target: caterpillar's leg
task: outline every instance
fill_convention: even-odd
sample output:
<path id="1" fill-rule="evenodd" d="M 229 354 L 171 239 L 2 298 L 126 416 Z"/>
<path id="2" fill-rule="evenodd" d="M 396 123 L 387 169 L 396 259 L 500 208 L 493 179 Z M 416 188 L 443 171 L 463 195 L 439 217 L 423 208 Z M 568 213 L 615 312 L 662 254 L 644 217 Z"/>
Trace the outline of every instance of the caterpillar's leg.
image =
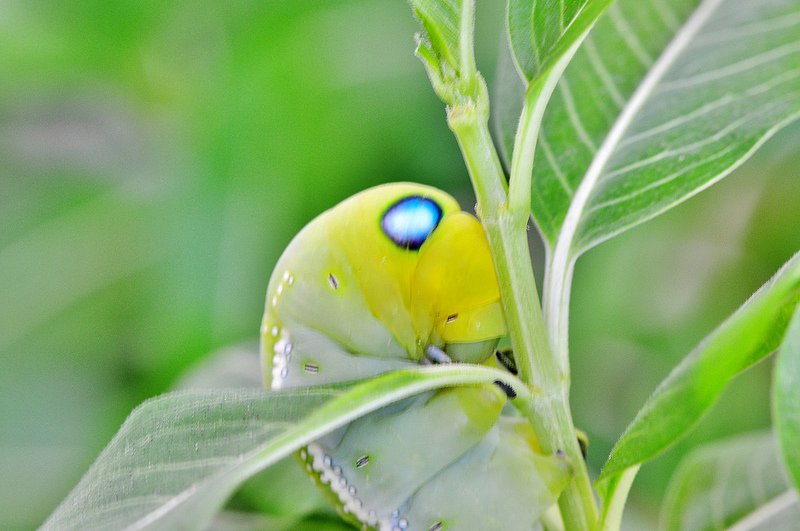
<path id="1" fill-rule="evenodd" d="M 513 353 L 512 349 L 500 349 L 495 351 L 495 356 L 499 364 L 503 366 L 507 371 L 514 375 L 518 374 L 516 363 Z"/>
<path id="2" fill-rule="evenodd" d="M 431 344 L 425 348 L 425 352 L 426 358 L 435 364 L 439 364 L 452 363 L 452 359 L 440 348 L 436 346 Z"/>

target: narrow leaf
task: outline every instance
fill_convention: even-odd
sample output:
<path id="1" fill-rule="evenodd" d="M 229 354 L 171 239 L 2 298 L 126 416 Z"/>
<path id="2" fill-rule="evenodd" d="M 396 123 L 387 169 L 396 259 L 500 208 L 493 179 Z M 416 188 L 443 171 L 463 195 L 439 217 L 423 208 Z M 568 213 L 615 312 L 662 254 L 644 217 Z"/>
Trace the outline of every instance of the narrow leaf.
<path id="1" fill-rule="evenodd" d="M 613 0 L 562 0 L 558 4 L 549 2 L 531 2 L 523 0 L 508 0 L 508 21 L 509 43 L 521 74 L 526 83 L 524 102 L 516 130 L 510 171 L 509 208 L 529 216 L 533 162 L 544 113 L 558 82 L 577 51 L 600 16 Z M 501 107 L 500 122 L 507 121 L 506 117 L 514 104 L 505 104 L 508 109 Z M 500 134 L 501 141 L 506 143 L 508 135 Z M 513 91 L 513 87 L 500 93 Z M 508 147 L 503 150 L 508 153 Z"/>
<path id="2" fill-rule="evenodd" d="M 558 269 L 564 269 L 581 252 L 674 206 L 727 175 L 778 129 L 800 116 L 800 3 L 796 0 L 705 0 L 699 3 L 695 0 L 619 0 L 602 16 L 566 70 L 548 106 L 537 147 L 533 177 L 532 210 Z"/>
<path id="3" fill-rule="evenodd" d="M 198 529 L 206 526 L 239 485 L 255 474 L 323 435 L 383 406 L 422 392 L 446 386 L 485 383 L 501 378 L 508 380 L 510 376 L 498 370 L 477 366 L 449 365 L 394 372 L 355 386 L 351 389 L 318 388 L 267 393 L 252 391 L 216 391 L 174 393 L 148 401 L 134 411 L 81 481 L 44 524 L 43 529 Z"/>
<path id="4" fill-rule="evenodd" d="M 653 457 L 674 443 L 689 431 L 716 400 L 733 377 L 764 358 L 779 346 L 794 310 L 800 300 L 800 253 L 794 256 L 773 278 L 689 354 L 659 386 L 615 445 L 598 481 L 607 484 L 618 474 Z"/>
<path id="5" fill-rule="evenodd" d="M 671 479 L 661 518 L 661 528 L 666 531 L 689 531 L 735 529 L 739 531 L 760 529 L 773 531 L 795 529 L 800 517 L 800 497 L 787 480 L 772 433 L 764 433 L 738 437 L 728 441 L 709 444 L 694 451 L 684 459 Z"/>
<path id="6" fill-rule="evenodd" d="M 416 16 L 423 27 L 423 31 L 417 35 L 417 55 L 423 62 L 435 91 L 444 102 L 452 106 L 467 100 L 477 100 L 482 94 L 483 86 L 479 79 L 475 63 L 473 47 L 474 17 L 474 0 L 409 0 Z"/>
<path id="7" fill-rule="evenodd" d="M 267 524 L 258 528 L 291 529 L 301 516 L 334 510 L 319 488 L 310 481 L 306 472 L 300 468 L 296 456 L 288 456 L 255 475 L 238 488 L 232 501 L 234 505 L 272 517 Z M 254 341 L 229 346 L 211 354 L 202 362 L 184 374 L 174 387 L 179 390 L 198 390 L 263 389 L 258 344 Z M 212 527 L 230 520 L 217 516 Z M 238 520 L 230 526 L 234 529 Z"/>
<path id="8" fill-rule="evenodd" d="M 528 0 L 508 0 L 508 27 L 509 39 L 519 71 L 527 81 L 533 80 L 541 72 L 541 68 L 547 61 L 553 48 L 566 31 L 575 16 L 587 2 L 586 0 L 567 0 L 560 2 L 532 2 Z"/>
<path id="9" fill-rule="evenodd" d="M 591 27 L 602 12 L 611 4 L 611 0 L 563 0 L 559 2 L 539 2 L 527 0 L 509 0 L 508 5 L 507 21 L 509 42 L 519 73 L 525 81 L 530 82 L 537 78 L 577 40 L 581 38 L 583 33 Z"/>
<path id="10" fill-rule="evenodd" d="M 608 530 L 620 530 L 624 510 L 628 495 L 639 469 L 638 465 L 629 468 L 609 479 L 603 486 L 603 504 L 601 516 L 601 529 L 605 531 Z"/>
<path id="11" fill-rule="evenodd" d="M 415 13 L 422 24 L 431 48 L 443 61 L 454 67 L 459 67 L 462 49 L 460 40 L 462 17 L 462 13 L 465 7 L 471 8 L 469 1 L 457 0 L 411 0 Z"/>
<path id="12" fill-rule="evenodd" d="M 779 353 L 775 369 L 775 375 L 773 392 L 774 414 L 774 421 L 784 461 L 796 488 L 800 489 L 800 309 L 797 309 L 788 329 Z"/>

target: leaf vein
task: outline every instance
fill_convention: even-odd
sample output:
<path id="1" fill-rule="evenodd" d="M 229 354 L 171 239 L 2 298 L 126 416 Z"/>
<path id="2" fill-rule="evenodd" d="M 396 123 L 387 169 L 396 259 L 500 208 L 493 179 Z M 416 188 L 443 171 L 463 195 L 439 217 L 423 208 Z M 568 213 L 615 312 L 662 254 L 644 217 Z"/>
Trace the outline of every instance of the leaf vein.
<path id="1" fill-rule="evenodd" d="M 628 46 L 634 57 L 644 66 L 648 68 L 653 65 L 654 59 L 646 49 L 634 32 L 633 28 L 629 25 L 620 9 L 615 2 L 609 10 L 610 17 L 613 24 L 617 29 L 620 36 Z"/>
<path id="2" fill-rule="evenodd" d="M 628 194 L 599 203 L 593 206 L 589 209 L 588 213 L 593 213 L 616 204 L 628 201 L 644 193 L 667 184 L 676 178 L 688 172 L 697 167 L 722 157 L 734 149 L 737 146 L 729 145 L 712 155 L 685 166 L 681 170 L 672 173 L 643 187 L 639 188 Z"/>
<path id="3" fill-rule="evenodd" d="M 714 70 L 708 71 L 692 76 L 672 81 L 666 82 L 660 85 L 657 91 L 662 93 L 672 91 L 677 91 L 692 88 L 709 83 L 765 65 L 794 53 L 800 52 L 800 41 L 796 41 L 789 44 L 778 47 L 757 55 L 752 56 L 737 62 Z"/>
<path id="4" fill-rule="evenodd" d="M 725 529 L 725 517 L 726 513 L 725 496 L 729 480 L 732 470 L 731 463 L 726 461 L 722 461 L 719 466 L 714 469 L 715 478 L 713 482 L 713 486 L 708 496 L 711 507 L 711 514 L 715 529 Z"/>
<path id="5" fill-rule="evenodd" d="M 568 196 L 570 197 L 574 194 L 574 190 L 569 183 L 554 154 L 552 148 L 543 131 L 541 131 L 539 140 L 546 159 L 553 170 L 561 186 Z"/>
<path id="6" fill-rule="evenodd" d="M 715 32 L 710 32 L 702 36 L 694 41 L 697 46 L 702 46 L 712 44 L 717 44 L 732 40 L 739 40 L 745 37 L 750 37 L 768 33 L 772 33 L 778 30 L 791 28 L 800 24 L 800 12 L 780 16 L 773 19 L 756 22 L 735 28 L 735 32 L 728 29 Z"/>
<path id="7" fill-rule="evenodd" d="M 584 44 L 585 49 L 590 60 L 590 63 L 600 79 L 613 101 L 620 110 L 625 105 L 625 99 L 614 82 L 601 57 L 591 36 L 591 34 L 586 40 Z"/>
<path id="8" fill-rule="evenodd" d="M 797 491 L 790 489 L 744 517 L 728 528 L 728 531 L 750 531 L 757 528 L 761 524 L 767 521 L 774 516 L 790 508 L 794 505 L 800 503 L 800 496 Z"/>
<path id="9" fill-rule="evenodd" d="M 705 0 L 679 31 L 641 82 L 609 131 L 596 155 L 593 159 L 577 189 L 560 229 L 549 266 L 552 270 L 566 272 L 562 275 L 555 275 L 545 294 L 547 305 L 545 312 L 551 321 L 558 322 L 560 298 L 566 288 L 565 283 L 574 257 L 572 253 L 578 228 L 591 195 L 605 167 L 617 146 L 641 109 L 678 56 L 688 47 L 691 41 L 717 9 L 723 0 Z"/>
<path id="10" fill-rule="evenodd" d="M 738 96 L 734 96 L 728 93 L 714 101 L 704 105 L 695 110 L 659 125 L 626 138 L 620 143 L 620 147 L 625 147 L 660 133 L 666 132 L 691 121 L 715 110 L 749 97 L 755 96 L 768 91 L 786 82 L 800 77 L 800 68 L 796 68 L 788 71 L 765 82 L 750 88 L 745 92 Z"/>
<path id="11" fill-rule="evenodd" d="M 715 143 L 747 122 L 764 114 L 765 108 L 756 108 L 753 112 L 743 115 L 715 133 L 698 141 L 683 145 L 678 147 L 665 150 L 648 158 L 642 159 L 605 174 L 606 183 L 612 180 L 619 180 L 619 178 L 630 172 L 653 164 L 669 158 L 678 157 L 685 155 L 705 146 Z M 782 103 L 783 99 L 773 103 L 769 107 L 774 107 L 776 103 Z"/>
<path id="12" fill-rule="evenodd" d="M 680 22 L 677 16 L 672 11 L 669 6 L 662 1 L 664 0 L 652 0 L 652 4 L 655 10 L 668 29 L 674 32 L 680 27 Z"/>
<path id="13" fill-rule="evenodd" d="M 568 84 L 566 78 L 562 78 L 561 82 L 557 85 L 562 96 L 569 119 L 578 136 L 579 140 L 585 145 L 592 154 L 596 153 L 597 148 L 590 137 L 581 120 L 576 108 L 575 102 Z"/>

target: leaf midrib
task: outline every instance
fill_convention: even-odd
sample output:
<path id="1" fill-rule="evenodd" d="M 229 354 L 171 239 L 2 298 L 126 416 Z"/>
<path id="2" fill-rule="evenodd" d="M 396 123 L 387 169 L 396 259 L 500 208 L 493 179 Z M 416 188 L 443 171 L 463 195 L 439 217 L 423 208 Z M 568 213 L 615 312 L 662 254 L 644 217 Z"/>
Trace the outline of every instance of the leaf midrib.
<path id="1" fill-rule="evenodd" d="M 558 338 L 567 338 L 567 318 L 572 275 L 575 259 L 589 247 L 578 250 L 574 249 L 575 238 L 593 193 L 605 168 L 636 116 L 670 68 L 717 9 L 726 0 L 704 0 L 679 30 L 647 73 L 612 126 L 593 159 L 570 202 L 570 206 L 558 232 L 554 246 L 547 245 L 547 265 L 545 277 L 544 310 L 549 332 L 556 343 L 555 349 L 563 365 L 567 364 L 566 344 L 560 344 Z"/>
<path id="2" fill-rule="evenodd" d="M 573 244 L 588 203 L 608 162 L 638 113 L 669 69 L 724 0 L 705 0 L 679 30 L 649 71 L 625 106 L 598 150 L 575 193 L 560 230 L 553 251 L 552 263 L 554 267 L 553 271 L 566 271 L 573 259 Z"/>
<path id="3" fill-rule="evenodd" d="M 755 526 L 763 523 L 772 516 L 779 513 L 794 504 L 800 502 L 800 495 L 793 489 L 789 488 L 788 490 L 774 497 L 764 504 L 747 514 L 727 528 L 727 531 L 748 531 L 756 528 Z"/>

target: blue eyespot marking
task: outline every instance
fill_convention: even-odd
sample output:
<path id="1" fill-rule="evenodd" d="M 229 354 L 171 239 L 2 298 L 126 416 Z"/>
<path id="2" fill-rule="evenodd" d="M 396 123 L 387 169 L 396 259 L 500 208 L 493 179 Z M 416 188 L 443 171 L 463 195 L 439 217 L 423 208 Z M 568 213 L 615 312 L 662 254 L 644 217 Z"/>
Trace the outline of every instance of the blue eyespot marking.
<path id="1" fill-rule="evenodd" d="M 402 248 L 412 250 L 418 250 L 437 226 L 442 217 L 442 209 L 434 200 L 419 196 L 411 196 L 402 199 L 391 206 L 384 214 L 381 220 L 381 227 L 384 233 L 397 245 Z"/>

